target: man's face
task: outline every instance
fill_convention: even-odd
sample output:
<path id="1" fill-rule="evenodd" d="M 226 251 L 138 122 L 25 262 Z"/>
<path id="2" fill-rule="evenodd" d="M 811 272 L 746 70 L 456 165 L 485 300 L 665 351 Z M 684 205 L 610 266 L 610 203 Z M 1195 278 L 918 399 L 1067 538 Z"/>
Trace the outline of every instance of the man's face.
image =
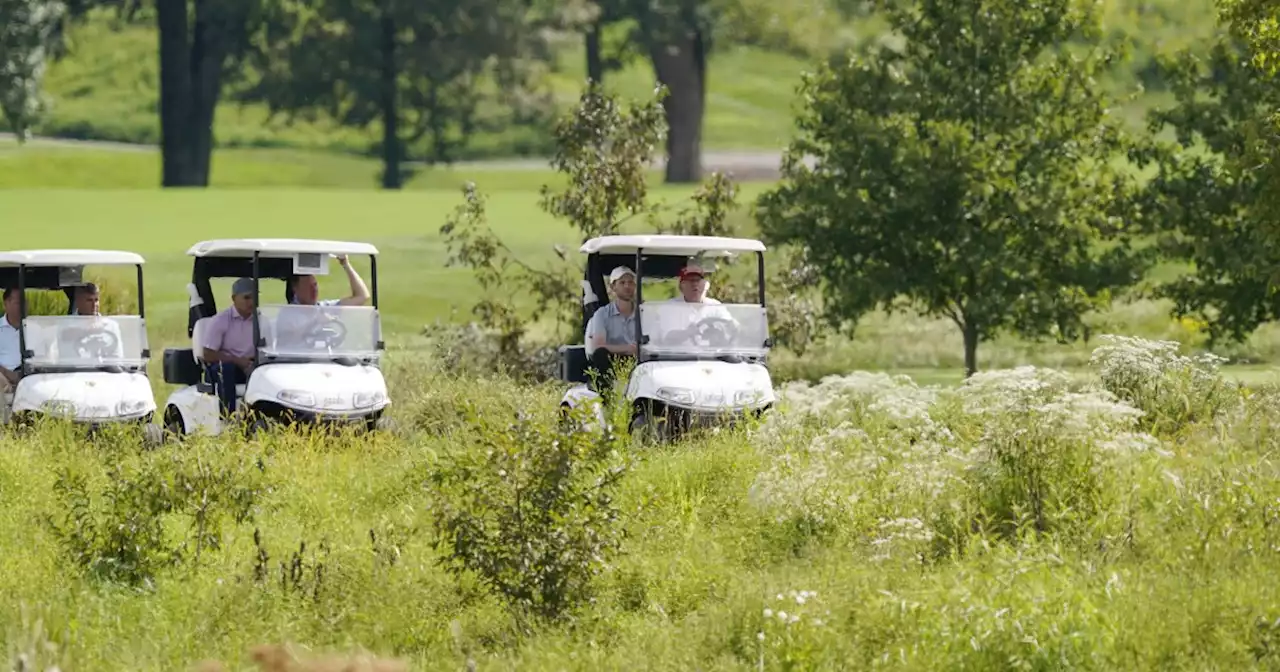
<path id="1" fill-rule="evenodd" d="M 294 294 L 298 303 L 304 305 L 315 305 L 318 300 L 318 282 L 314 275 L 305 275 L 298 278 L 294 288 Z"/>
<path id="2" fill-rule="evenodd" d="M 99 311 L 100 302 L 98 292 L 90 292 L 81 290 L 76 293 L 75 305 L 77 314 L 84 316 L 97 315 Z"/>
<path id="3" fill-rule="evenodd" d="M 634 276 L 627 274 L 613 282 L 612 286 L 617 298 L 624 301 L 633 301 L 635 293 L 635 281 Z"/>
<path id="4" fill-rule="evenodd" d="M 19 292 L 15 291 L 9 293 L 8 297 L 4 299 L 3 303 L 5 316 L 13 320 L 17 320 L 20 313 L 20 309 Z"/>
<path id="5" fill-rule="evenodd" d="M 703 276 L 700 274 L 687 274 L 681 277 L 679 285 L 682 296 L 687 302 L 700 302 L 702 291 Z"/>
<path id="6" fill-rule="evenodd" d="M 232 300 L 233 304 L 237 311 L 243 316 L 251 315 L 254 309 L 254 300 L 252 294 L 241 294 L 237 295 L 233 295 Z"/>

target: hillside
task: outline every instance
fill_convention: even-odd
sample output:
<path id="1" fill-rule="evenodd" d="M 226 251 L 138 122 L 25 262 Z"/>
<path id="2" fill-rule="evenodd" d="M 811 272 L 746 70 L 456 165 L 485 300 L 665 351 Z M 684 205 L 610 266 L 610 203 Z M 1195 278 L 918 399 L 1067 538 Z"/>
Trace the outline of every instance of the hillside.
<path id="1" fill-rule="evenodd" d="M 54 106 L 50 118 L 37 132 L 42 136 L 152 144 L 158 143 L 156 35 L 150 26 L 121 24 L 105 13 L 71 30 L 71 55 L 51 66 L 45 88 Z M 714 52 L 710 66 L 708 111 L 705 130 L 705 149 L 780 149 L 790 136 L 795 90 L 802 72 L 818 61 L 817 53 L 806 58 L 752 46 L 722 45 Z M 1131 59 L 1118 66 L 1108 86 L 1121 96 L 1134 91 L 1140 85 L 1147 90 L 1125 108 L 1126 118 L 1137 125 L 1146 109 L 1166 99 L 1152 61 L 1155 55 L 1192 45 L 1216 30 L 1211 0 L 1113 0 L 1104 4 L 1103 16 L 1107 39 L 1131 43 Z M 378 129 L 358 130 L 340 127 L 328 122 L 288 124 L 284 119 L 271 120 L 263 106 L 226 103 L 219 108 L 215 122 L 217 143 L 224 148 L 281 148 L 368 154 Z M 524 127 L 475 136 L 461 159 L 545 155 L 548 141 L 545 132 Z M 585 75 L 581 49 L 571 46 L 563 52 L 557 72 L 552 73 L 550 83 L 560 105 L 571 104 Z M 627 96 L 644 97 L 652 89 L 652 71 L 646 63 L 637 63 L 610 75 L 607 84 Z M 881 23 L 868 19 L 829 30 L 844 34 L 844 45 L 883 39 Z M 813 22 L 795 21 L 793 31 L 810 30 Z M 830 48 L 833 42 L 816 38 L 810 42 Z"/>

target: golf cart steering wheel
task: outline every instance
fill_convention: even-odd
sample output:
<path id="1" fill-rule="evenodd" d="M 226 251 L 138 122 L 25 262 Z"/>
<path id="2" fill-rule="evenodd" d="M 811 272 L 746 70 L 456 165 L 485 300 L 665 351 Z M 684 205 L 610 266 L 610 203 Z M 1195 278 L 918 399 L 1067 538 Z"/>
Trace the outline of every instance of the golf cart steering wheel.
<path id="1" fill-rule="evenodd" d="M 738 325 L 732 319 L 717 317 L 707 317 L 697 322 L 692 328 L 693 332 L 690 337 L 690 342 L 696 338 L 705 341 L 705 345 L 711 347 L 726 347 L 732 345 L 738 331 Z"/>
<path id="2" fill-rule="evenodd" d="M 308 343 L 322 342 L 326 348 L 335 348 L 343 343 L 347 334 L 347 329 L 343 323 L 335 319 L 326 319 L 311 327 L 305 335 L 303 340 Z"/>

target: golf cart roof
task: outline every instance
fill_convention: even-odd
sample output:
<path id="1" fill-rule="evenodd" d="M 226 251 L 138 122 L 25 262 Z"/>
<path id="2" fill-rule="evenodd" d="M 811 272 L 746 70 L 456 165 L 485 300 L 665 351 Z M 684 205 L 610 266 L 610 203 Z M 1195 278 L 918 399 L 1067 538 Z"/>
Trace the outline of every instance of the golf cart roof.
<path id="1" fill-rule="evenodd" d="M 724 256 L 752 252 L 764 252 L 766 248 L 762 242 L 754 239 L 707 236 L 694 236 L 663 234 L 641 234 L 637 235 L 618 235 L 598 237 L 587 241 L 580 247 L 580 253 L 612 255 L 619 254 L 633 254 L 639 249 L 643 249 L 646 254 L 710 257 Z"/>
<path id="2" fill-rule="evenodd" d="M 257 251 L 260 257 L 289 257 L 295 254 L 378 255 L 378 250 L 374 245 L 359 242 L 307 239 L 218 239 L 198 242 L 187 251 L 188 256 L 201 257 L 250 257 Z"/>
<path id="3" fill-rule="evenodd" d="M 54 267 L 96 265 L 140 265 L 145 263 L 143 257 L 135 253 L 123 251 L 107 250 L 58 249 L 47 249 L 43 250 L 28 250 L 0 251 L 0 267 L 15 267 L 19 266 L 36 267 Z"/>

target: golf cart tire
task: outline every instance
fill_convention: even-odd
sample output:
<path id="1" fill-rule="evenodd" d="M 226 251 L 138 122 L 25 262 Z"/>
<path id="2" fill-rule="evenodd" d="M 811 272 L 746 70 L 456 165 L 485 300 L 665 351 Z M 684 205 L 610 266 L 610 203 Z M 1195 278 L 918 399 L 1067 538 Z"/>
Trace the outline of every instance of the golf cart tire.
<path id="1" fill-rule="evenodd" d="M 163 418 L 163 429 L 166 437 L 172 438 L 180 440 L 186 435 L 186 427 L 180 410 L 176 406 L 170 405 L 166 407 Z"/>
<path id="2" fill-rule="evenodd" d="M 148 421 L 142 425 L 143 446 L 147 448 L 154 448 L 163 444 L 165 440 L 165 431 L 161 426 Z"/>
<path id="3" fill-rule="evenodd" d="M 659 443 L 669 443 L 674 435 L 670 426 L 666 406 L 650 402 L 636 402 L 629 426 L 629 433 L 633 436 L 637 436 L 645 440 L 652 439 Z"/>

